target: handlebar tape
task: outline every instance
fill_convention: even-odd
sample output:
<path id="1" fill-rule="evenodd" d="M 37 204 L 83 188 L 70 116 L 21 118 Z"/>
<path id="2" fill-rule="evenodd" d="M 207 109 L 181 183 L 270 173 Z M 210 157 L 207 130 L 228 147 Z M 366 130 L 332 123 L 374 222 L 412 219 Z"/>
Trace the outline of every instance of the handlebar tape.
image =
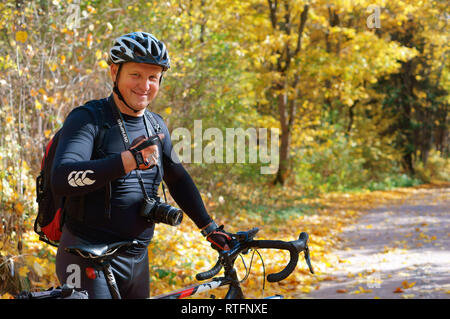
<path id="1" fill-rule="evenodd" d="M 277 273 L 267 275 L 267 280 L 270 282 L 277 282 L 282 280 L 288 277 L 294 270 L 297 264 L 299 256 L 299 252 L 305 250 L 308 238 L 307 233 L 303 232 L 300 235 L 298 240 L 289 242 L 278 241 L 268 240 L 257 240 L 252 242 L 252 247 L 282 249 L 290 251 L 290 258 L 289 262 L 285 268 L 281 271 Z"/>
<path id="2" fill-rule="evenodd" d="M 219 259 L 215 266 L 211 269 L 207 271 L 200 273 L 199 272 L 196 276 L 196 279 L 200 281 L 212 278 L 213 277 L 217 274 L 219 273 L 222 268 L 222 266 L 220 260 L 221 259 Z"/>
<path id="3" fill-rule="evenodd" d="M 290 250 L 290 260 L 287 266 L 281 271 L 277 273 L 271 274 L 270 273 L 267 277 L 268 282 L 277 282 L 282 280 L 286 278 L 292 273 L 296 266 L 298 261 L 298 253 L 294 253 Z"/>

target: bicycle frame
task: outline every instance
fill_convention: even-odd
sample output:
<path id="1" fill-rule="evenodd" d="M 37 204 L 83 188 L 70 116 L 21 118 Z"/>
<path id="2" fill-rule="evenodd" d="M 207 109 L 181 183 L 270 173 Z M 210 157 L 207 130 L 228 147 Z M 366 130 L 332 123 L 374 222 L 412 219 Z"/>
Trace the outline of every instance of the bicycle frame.
<path id="1" fill-rule="evenodd" d="M 236 279 L 229 278 L 223 277 L 214 278 L 208 282 L 196 285 L 192 285 L 187 287 L 180 290 L 158 295 L 150 298 L 151 299 L 180 299 L 189 297 L 201 293 L 221 287 L 229 285 L 228 291 L 224 298 L 225 299 L 243 299 L 245 298 L 241 288 L 238 280 L 236 275 Z M 280 295 L 275 295 L 273 296 L 267 297 L 264 299 L 280 299 L 284 298 Z"/>
<path id="2" fill-rule="evenodd" d="M 231 280 L 224 277 L 219 278 L 214 278 L 208 282 L 196 285 L 192 285 L 187 287 L 180 290 L 175 291 L 155 296 L 149 299 L 180 299 L 188 297 L 211 290 L 215 289 L 222 286 L 230 285 L 230 288 L 226 298 L 224 299 L 243 299 L 244 297 L 240 288 L 236 289 L 232 284 Z"/>

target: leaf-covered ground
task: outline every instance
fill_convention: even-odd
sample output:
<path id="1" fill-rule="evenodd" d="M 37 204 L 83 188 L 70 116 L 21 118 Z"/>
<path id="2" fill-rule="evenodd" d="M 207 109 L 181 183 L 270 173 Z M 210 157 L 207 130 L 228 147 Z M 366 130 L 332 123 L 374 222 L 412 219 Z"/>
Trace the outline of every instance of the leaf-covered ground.
<path id="1" fill-rule="evenodd" d="M 309 297 L 320 298 L 450 298 L 450 253 L 448 249 L 448 242 L 450 235 L 450 188 L 423 187 L 410 190 L 413 196 L 409 196 L 399 201 L 392 202 L 371 210 L 363 216 L 354 224 L 347 226 L 339 236 L 343 240 L 333 253 L 337 256 L 339 263 L 326 271 L 330 275 L 327 281 L 316 284 Z"/>

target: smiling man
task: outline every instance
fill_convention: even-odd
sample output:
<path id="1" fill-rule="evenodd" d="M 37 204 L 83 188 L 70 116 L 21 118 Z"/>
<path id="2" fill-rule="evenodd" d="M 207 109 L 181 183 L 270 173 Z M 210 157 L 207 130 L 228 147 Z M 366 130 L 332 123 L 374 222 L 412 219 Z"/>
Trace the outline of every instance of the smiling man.
<path id="1" fill-rule="evenodd" d="M 119 74 L 119 67 L 121 72 L 120 77 L 121 90 L 119 91 L 115 90 L 115 101 L 121 108 L 124 113 L 135 116 L 139 116 L 143 115 L 146 108 L 156 96 L 159 89 L 160 80 L 162 79 L 163 67 L 156 65 L 132 62 L 122 64 L 111 64 L 111 75 L 115 83 L 115 87 L 118 88 L 117 81 Z M 134 108 L 126 104 L 124 100 L 128 101 Z M 118 95 L 123 96 L 118 99 Z"/>
<path id="2" fill-rule="evenodd" d="M 76 244 L 107 244 L 119 241 L 136 240 L 141 245 L 127 249 L 112 260 L 111 264 L 122 298 L 149 298 L 149 273 L 147 247 L 153 236 L 155 223 L 162 222 L 170 224 L 169 219 L 153 213 L 156 204 L 165 217 L 174 217 L 178 211 L 158 198 L 158 186 L 164 180 L 178 206 L 191 218 L 214 248 L 218 250 L 229 249 L 230 238 L 208 215 L 198 190 L 189 174 L 174 156 L 169 132 L 161 116 L 148 110 L 158 93 L 163 75 L 170 67 L 170 60 L 165 44 L 151 34 L 143 32 L 134 32 L 117 38 L 109 53 L 110 74 L 114 84 L 113 93 L 107 98 L 91 101 L 73 110 L 64 122 L 53 163 L 51 180 L 53 193 L 64 197 L 64 224 L 56 258 L 56 272 L 61 285 L 74 278 L 73 265 L 78 265 L 79 275 L 75 281 L 82 289 L 87 290 L 90 298 L 112 298 L 104 277 L 99 273 L 92 272 L 92 265 L 84 259 L 66 252 L 64 248 Z"/>

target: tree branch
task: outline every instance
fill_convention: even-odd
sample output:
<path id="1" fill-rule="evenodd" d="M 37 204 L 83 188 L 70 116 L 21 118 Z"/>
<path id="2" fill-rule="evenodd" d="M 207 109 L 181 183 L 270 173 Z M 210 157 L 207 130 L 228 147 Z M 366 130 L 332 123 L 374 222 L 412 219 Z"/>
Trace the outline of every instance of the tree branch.
<path id="1" fill-rule="evenodd" d="M 298 32 L 297 46 L 295 51 L 294 53 L 294 57 L 301 49 L 301 45 L 302 37 L 304 30 L 307 18 L 307 17 L 309 6 L 310 5 L 306 4 L 305 3 L 303 11 L 300 16 L 300 20 Z"/>
<path id="2" fill-rule="evenodd" d="M 272 25 L 273 29 L 276 30 L 277 24 L 276 12 L 277 8 L 277 0 L 274 0 L 274 3 L 272 0 L 268 0 L 269 7 L 270 13 L 270 18 Z"/>

